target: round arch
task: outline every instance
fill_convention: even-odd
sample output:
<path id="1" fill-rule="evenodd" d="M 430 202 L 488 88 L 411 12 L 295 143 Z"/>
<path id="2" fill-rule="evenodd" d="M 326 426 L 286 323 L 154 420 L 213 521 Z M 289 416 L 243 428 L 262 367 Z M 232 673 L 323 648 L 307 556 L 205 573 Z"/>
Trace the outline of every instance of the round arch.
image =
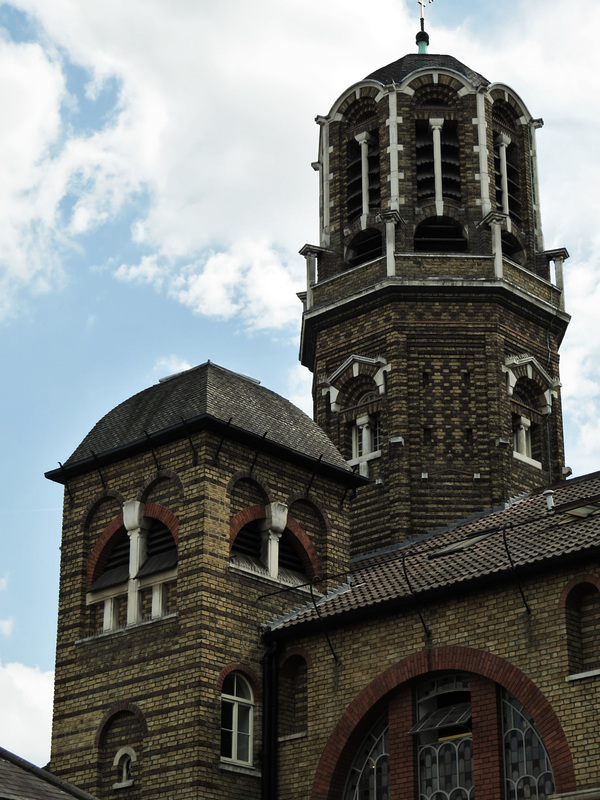
<path id="1" fill-rule="evenodd" d="M 360 692 L 346 709 L 330 736 L 319 761 L 310 800 L 334 800 L 338 795 L 339 787 L 343 786 L 351 760 L 365 730 L 365 720 L 370 719 L 373 709 L 383 704 L 388 696 L 403 684 L 436 671 L 456 671 L 473 673 L 493 681 L 509 691 L 526 707 L 533 717 L 545 743 L 553 766 L 557 794 L 572 791 L 576 788 L 574 768 L 568 744 L 557 717 L 549 702 L 535 684 L 522 672 L 507 661 L 490 653 L 463 647 L 445 647 L 422 651 L 389 667 Z"/>

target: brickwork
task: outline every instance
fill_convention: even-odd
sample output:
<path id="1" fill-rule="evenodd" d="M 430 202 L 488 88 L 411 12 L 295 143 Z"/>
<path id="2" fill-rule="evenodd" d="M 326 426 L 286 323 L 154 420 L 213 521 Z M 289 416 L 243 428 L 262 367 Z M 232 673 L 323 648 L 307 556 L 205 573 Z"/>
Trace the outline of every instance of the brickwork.
<path id="1" fill-rule="evenodd" d="M 277 612 L 306 601 L 306 593 L 290 590 L 281 593 L 277 584 L 229 570 L 230 526 L 236 515 L 254 517 L 251 506 L 240 510 L 240 506 L 260 498 L 263 517 L 265 496 L 284 503 L 292 496 L 298 515 L 312 530 L 308 532 L 290 515 L 290 529 L 307 550 L 308 563 L 321 573 L 320 552 L 326 553 L 330 570 L 338 573 L 347 562 L 346 505 L 342 504 L 346 488 L 290 462 L 258 455 L 251 478 L 247 473 L 256 452 L 235 442 L 224 441 L 215 464 L 220 438 L 203 432 L 193 437 L 197 465 L 186 438 L 169 444 L 155 451 L 162 471 L 159 477 L 151 454 L 143 453 L 103 467 L 102 476 L 110 494 L 105 494 L 99 474 L 92 472 L 73 479 L 69 484 L 73 500 L 65 496 L 53 738 L 52 766 L 56 774 L 104 798 L 111 797 L 115 774 L 112 762 L 120 735 L 115 732 L 102 750 L 96 740 L 105 714 L 117 702 L 135 704 L 142 714 L 147 728 L 135 772 L 143 797 L 196 798 L 199 791 L 209 798 L 252 798 L 260 795 L 262 703 L 260 677 L 255 680 L 254 770 L 238 773 L 220 763 L 220 677 L 226 669 L 242 665 L 254 675 L 261 676 L 262 647 L 258 625 Z M 145 513 L 167 524 L 178 542 L 177 586 L 171 585 L 164 618 L 147 620 L 151 600 L 142 593 L 142 623 L 112 632 L 90 635 L 86 594 L 90 577 L 112 535 L 123 526 L 119 499 L 145 498 Z M 328 530 L 336 530 L 335 542 L 328 542 Z M 102 625 L 96 616 L 96 632 Z"/>
<path id="2" fill-rule="evenodd" d="M 551 758 L 558 793 L 600 784 L 600 749 L 595 737 L 584 733 L 595 729 L 595 709 L 600 699 L 600 677 L 593 675 L 584 680 L 564 682 L 570 671 L 566 622 L 559 598 L 575 572 L 558 570 L 553 574 L 529 579 L 522 584 L 532 615 L 526 614 L 516 586 L 508 584 L 472 594 L 448 596 L 443 604 L 427 604 L 421 609 L 432 636 L 428 642 L 414 610 L 399 611 L 388 616 L 374 615 L 367 621 L 328 632 L 341 661 L 335 664 L 322 633 L 298 641 L 312 656 L 308 697 L 309 735 L 301 750 L 304 784 L 289 753 L 299 746 L 293 742 L 281 742 L 281 786 L 295 786 L 296 795 L 282 792 L 282 797 L 309 797 L 315 800 L 338 798 L 363 737 L 381 713 L 388 709 L 390 725 L 390 748 L 393 797 L 414 797 L 415 777 L 414 753 L 408 732 L 415 714 L 412 688 L 437 671 L 465 671 L 471 674 L 476 792 L 499 799 L 504 796 L 501 774 L 503 761 L 498 722 L 500 713 L 497 686 L 506 688 L 525 705 L 538 726 Z M 600 575 L 600 564 L 595 563 L 593 572 Z"/>

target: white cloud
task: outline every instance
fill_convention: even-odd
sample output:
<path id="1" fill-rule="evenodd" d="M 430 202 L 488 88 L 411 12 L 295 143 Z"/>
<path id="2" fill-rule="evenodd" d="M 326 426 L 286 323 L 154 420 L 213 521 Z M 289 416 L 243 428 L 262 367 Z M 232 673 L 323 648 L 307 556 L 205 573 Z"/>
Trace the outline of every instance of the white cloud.
<path id="1" fill-rule="evenodd" d="M 50 754 L 49 750 L 54 676 L 52 671 L 43 672 L 36 667 L 30 667 L 20 663 L 9 663 L 4 665 L 0 661 L 0 706 L 2 710 L 0 717 L 0 745 L 39 766 L 43 766 L 49 759 Z"/>
<path id="2" fill-rule="evenodd" d="M 302 286 L 303 264 L 296 251 L 307 241 L 317 242 L 318 185 L 309 163 L 316 158 L 318 131 L 313 121 L 347 87 L 377 67 L 414 50 L 417 9 L 396 0 L 382 0 L 377 15 L 366 15 L 360 0 L 293 0 L 279 5 L 260 0 L 248 5 L 229 0 L 209 5 L 172 0 L 167 11 L 161 0 L 107 0 L 103 4 L 61 0 L 13 0 L 13 5 L 32 15 L 45 29 L 44 45 L 0 43 L 0 103 L 11 112 L 0 134 L 0 171 L 7 176 L 0 188 L 0 317 L 15 313 L 26 294 L 51 290 L 64 279 L 62 255 L 73 252 L 84 235 L 119 219 L 120 212 L 129 208 L 130 238 L 116 256 L 116 279 L 149 285 L 198 314 L 261 331 L 297 331 L 299 307 L 294 295 Z M 514 13 L 498 16 L 494 33 L 482 27 L 483 11 L 470 20 L 468 4 L 459 5 L 459 26 L 448 30 L 432 23 L 432 52 L 450 52 L 491 79 L 514 87 L 535 116 L 543 115 L 547 125 L 538 135 L 543 220 L 547 247 L 566 245 L 573 254 L 567 266 L 567 308 L 575 318 L 563 351 L 565 407 L 586 437 L 599 409 L 599 323 L 591 308 L 600 286 L 600 261 L 590 235 L 600 215 L 600 160 L 597 153 L 600 99 L 593 80 L 600 71 L 600 51 L 592 41 L 600 25 L 600 7 L 587 6 L 584 28 L 566 0 L 549 0 L 545 4 L 511 3 Z M 88 71 L 87 99 L 113 87 L 116 103 L 91 131 L 74 126 L 74 109 L 85 100 L 66 93 L 67 61 Z M 388 19 L 390 29 L 412 33 L 381 38 L 381 18 Z M 578 291 L 576 281 L 586 285 L 586 295 Z"/>
<path id="3" fill-rule="evenodd" d="M 288 389 L 285 396 L 292 402 L 300 408 L 308 415 L 312 417 L 313 413 L 312 392 L 312 373 L 306 368 L 299 364 L 288 370 Z"/>
<path id="4" fill-rule="evenodd" d="M 148 283 L 158 290 L 162 287 L 164 278 L 163 270 L 158 263 L 158 257 L 154 255 L 142 257 L 141 261 L 136 265 L 130 265 L 122 264 L 115 272 L 115 276 L 120 280 L 128 282 Z"/>
<path id="5" fill-rule="evenodd" d="M 0 578 L 0 591 L 5 591 L 8 587 L 8 574 L 6 573 L 1 577 Z"/>
<path id="6" fill-rule="evenodd" d="M 255 330 L 274 329 L 298 326 L 300 306 L 294 292 L 301 288 L 302 271 L 297 262 L 271 246 L 267 241 L 245 240 L 234 243 L 228 251 L 211 254 L 204 263 L 189 264 L 170 280 L 169 294 L 197 313 L 210 317 L 225 319 L 239 318 L 244 326 Z"/>
<path id="7" fill-rule="evenodd" d="M 11 635 L 13 631 L 14 627 L 14 621 L 11 619 L 0 619 L 0 634 L 7 637 Z"/>
<path id="8" fill-rule="evenodd" d="M 159 373 L 161 377 L 165 377 L 179 373 L 190 369 L 192 365 L 190 365 L 188 361 L 175 355 L 170 355 L 159 359 L 158 359 L 153 368 L 154 372 Z"/>

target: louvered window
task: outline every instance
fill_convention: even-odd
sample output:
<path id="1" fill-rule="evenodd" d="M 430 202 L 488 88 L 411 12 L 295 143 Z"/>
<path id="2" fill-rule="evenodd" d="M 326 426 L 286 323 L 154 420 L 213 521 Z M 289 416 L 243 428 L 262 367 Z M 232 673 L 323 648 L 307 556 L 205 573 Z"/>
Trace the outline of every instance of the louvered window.
<path id="1" fill-rule="evenodd" d="M 146 542 L 146 558 L 139 571 L 137 577 L 139 578 L 169 569 L 175 567 L 177 563 L 177 550 L 175 542 L 169 529 L 164 524 L 155 521 L 147 533 Z"/>
<path id="2" fill-rule="evenodd" d="M 127 581 L 129 576 L 129 538 L 126 530 L 123 527 L 114 537 L 114 543 L 106 559 L 103 570 L 99 576 L 90 587 L 90 591 L 96 591 L 118 585 Z"/>
<path id="3" fill-rule="evenodd" d="M 518 224 L 522 224 L 521 181 L 518 160 L 518 154 L 516 144 L 512 141 L 507 145 L 502 145 L 496 135 L 494 150 L 494 163 L 496 208 L 509 214 L 511 218 Z M 501 150 L 505 146 L 507 194 L 504 198 Z"/>
<path id="4" fill-rule="evenodd" d="M 461 224 L 448 217 L 430 217 L 419 224 L 415 232 L 414 241 L 414 252 L 443 253 L 452 253 L 467 252 L 468 244 L 464 236 Z"/>
<path id="5" fill-rule="evenodd" d="M 445 120 L 441 132 L 441 163 L 438 167 L 441 171 L 442 197 L 457 202 L 461 202 L 460 152 L 457 121 L 452 120 Z M 436 167 L 434 153 L 433 133 L 428 119 L 416 120 L 416 169 L 417 199 L 420 204 L 436 198 L 435 185 Z"/>
<path id="6" fill-rule="evenodd" d="M 375 129 L 361 135 L 366 137 L 367 143 L 366 147 L 361 146 L 360 142 L 354 137 L 347 142 L 347 150 L 346 154 L 347 162 L 346 172 L 347 192 L 347 215 L 348 221 L 352 221 L 364 213 L 373 211 L 380 208 L 381 202 L 380 153 L 378 131 Z M 363 160 L 366 156 L 367 184 L 367 198 L 363 197 Z"/>

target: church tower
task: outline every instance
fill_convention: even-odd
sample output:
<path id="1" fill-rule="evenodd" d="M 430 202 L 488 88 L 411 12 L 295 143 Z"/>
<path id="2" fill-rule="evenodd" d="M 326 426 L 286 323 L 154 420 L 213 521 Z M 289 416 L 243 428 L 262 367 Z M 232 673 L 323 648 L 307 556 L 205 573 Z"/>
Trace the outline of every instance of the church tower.
<path id="1" fill-rule="evenodd" d="M 315 418 L 356 471 L 371 479 L 370 485 L 360 488 L 353 502 L 354 554 L 366 553 L 499 504 L 521 493 L 565 478 L 558 350 L 569 320 L 564 308 L 562 269 L 567 250 L 544 251 L 539 202 L 535 134 L 543 121 L 534 119 L 518 95 L 505 84 L 492 83 L 451 56 L 427 53 L 428 35 L 422 30 L 417 37 L 420 51 L 377 70 L 345 91 L 319 123 L 320 243 L 302 248 L 307 265 L 300 361 L 312 371 Z"/>

